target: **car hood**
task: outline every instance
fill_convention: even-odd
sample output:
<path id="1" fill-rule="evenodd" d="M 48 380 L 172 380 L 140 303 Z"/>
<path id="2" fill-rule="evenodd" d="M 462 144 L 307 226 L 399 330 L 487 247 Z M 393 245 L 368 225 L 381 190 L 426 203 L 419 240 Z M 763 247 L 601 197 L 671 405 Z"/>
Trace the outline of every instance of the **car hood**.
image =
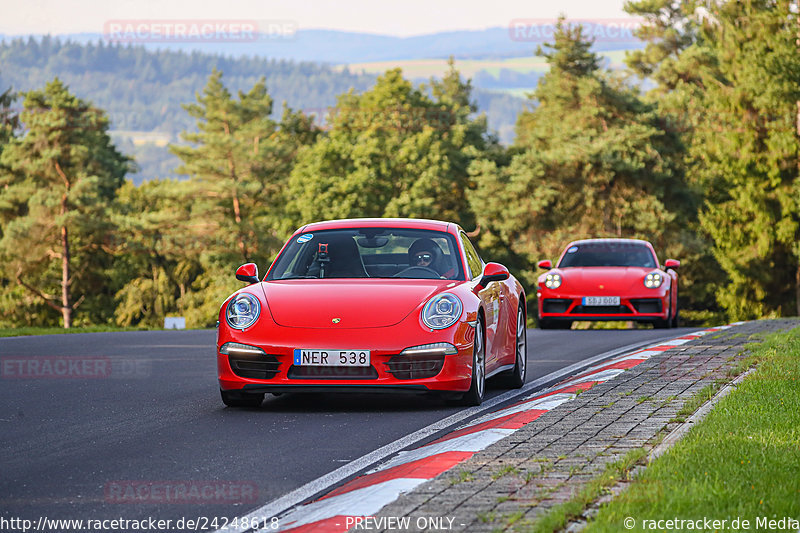
<path id="1" fill-rule="evenodd" d="M 337 328 L 366 328 L 391 326 L 400 322 L 432 296 L 453 283 L 447 280 L 382 280 L 376 279 L 364 280 L 336 279 L 328 280 L 295 280 L 271 281 L 261 283 L 271 315 L 276 324 L 287 327 L 330 328 L 334 324 L 333 320 L 338 318 Z"/>
<path id="2" fill-rule="evenodd" d="M 563 279 L 563 288 L 571 291 L 575 290 L 591 294 L 611 294 L 615 291 L 626 291 L 632 288 L 641 288 L 645 275 L 658 269 L 641 267 L 573 267 L 558 269 Z"/>

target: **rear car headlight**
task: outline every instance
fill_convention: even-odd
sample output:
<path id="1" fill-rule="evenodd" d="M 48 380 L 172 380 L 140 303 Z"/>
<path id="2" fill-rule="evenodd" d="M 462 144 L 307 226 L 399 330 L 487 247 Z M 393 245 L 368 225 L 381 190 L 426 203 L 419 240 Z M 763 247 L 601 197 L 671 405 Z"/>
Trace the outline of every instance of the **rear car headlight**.
<path id="1" fill-rule="evenodd" d="M 449 293 L 444 293 L 433 297 L 425 306 L 422 312 L 422 320 L 425 325 L 431 329 L 444 329 L 451 326 L 457 322 L 461 316 L 463 308 L 461 301 L 457 296 Z"/>
<path id="2" fill-rule="evenodd" d="M 232 298 L 229 302 L 226 308 L 225 316 L 227 324 L 232 328 L 240 330 L 246 329 L 254 324 L 259 316 L 261 307 L 258 299 L 254 296 L 248 293 L 240 293 Z"/>
<path id="3" fill-rule="evenodd" d="M 562 282 L 562 276 L 557 273 L 548 273 L 545 277 L 544 285 L 550 289 L 555 289 L 561 286 Z"/>
<path id="4" fill-rule="evenodd" d="M 644 283 L 645 287 L 654 289 L 655 288 L 659 288 L 662 284 L 664 280 L 662 275 L 658 272 L 652 272 L 648 273 L 644 279 Z"/>

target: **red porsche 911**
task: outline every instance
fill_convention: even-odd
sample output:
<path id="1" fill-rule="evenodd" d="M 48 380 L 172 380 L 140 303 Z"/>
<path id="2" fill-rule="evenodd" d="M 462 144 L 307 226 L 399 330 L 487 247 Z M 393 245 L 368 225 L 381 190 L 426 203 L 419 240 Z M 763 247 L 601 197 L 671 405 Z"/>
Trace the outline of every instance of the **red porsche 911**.
<path id="1" fill-rule="evenodd" d="M 572 242 L 565 248 L 555 269 L 549 260 L 540 261 L 537 266 L 549 270 L 538 277 L 538 316 L 540 329 L 570 328 L 574 321 L 618 320 L 651 323 L 658 328 L 678 327 L 679 318 L 677 275 L 676 270 L 681 262 L 669 258 L 661 267 L 651 243 L 646 241 L 631 239 L 589 239 Z"/>
<path id="2" fill-rule="evenodd" d="M 229 406 L 259 406 L 266 393 L 336 391 L 373 392 L 392 391 L 433 392 L 471 406 L 482 403 L 487 378 L 502 374 L 510 387 L 519 388 L 525 382 L 527 349 L 525 294 L 519 282 L 499 263 L 484 263 L 459 225 L 440 221 L 401 219 L 351 219 L 310 224 L 298 229 L 281 250 L 262 281 L 254 263 L 240 266 L 235 277 L 250 284 L 226 299 L 220 310 L 217 343 L 218 378 L 223 402 Z"/>

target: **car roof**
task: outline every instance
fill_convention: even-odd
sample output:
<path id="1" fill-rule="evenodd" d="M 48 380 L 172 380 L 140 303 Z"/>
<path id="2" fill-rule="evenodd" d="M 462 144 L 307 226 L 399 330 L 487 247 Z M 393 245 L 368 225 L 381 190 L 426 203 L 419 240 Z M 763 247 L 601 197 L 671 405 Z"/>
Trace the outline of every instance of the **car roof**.
<path id="1" fill-rule="evenodd" d="M 568 244 L 567 247 L 584 244 L 591 243 L 636 243 L 641 244 L 652 247 L 651 243 L 647 241 L 639 239 L 625 238 L 595 238 L 591 239 L 585 239 L 573 241 Z"/>
<path id="2" fill-rule="evenodd" d="M 303 232 L 317 231 L 329 229 L 339 229 L 365 227 L 388 227 L 416 229 L 423 229 L 441 231 L 447 231 L 452 228 L 458 228 L 456 224 L 435 220 L 403 218 L 354 218 L 350 219 L 345 219 L 317 222 L 305 225 L 296 231 Z"/>

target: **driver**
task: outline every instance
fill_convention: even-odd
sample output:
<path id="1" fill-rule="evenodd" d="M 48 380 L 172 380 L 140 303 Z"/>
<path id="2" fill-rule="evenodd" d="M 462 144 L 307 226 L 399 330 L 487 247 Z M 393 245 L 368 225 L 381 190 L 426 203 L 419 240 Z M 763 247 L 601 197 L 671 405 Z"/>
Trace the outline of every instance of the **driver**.
<path id="1" fill-rule="evenodd" d="M 423 267 L 432 270 L 440 275 L 438 260 L 441 255 L 441 251 L 438 245 L 430 239 L 422 238 L 414 242 L 409 249 L 409 265 L 412 267 Z"/>

